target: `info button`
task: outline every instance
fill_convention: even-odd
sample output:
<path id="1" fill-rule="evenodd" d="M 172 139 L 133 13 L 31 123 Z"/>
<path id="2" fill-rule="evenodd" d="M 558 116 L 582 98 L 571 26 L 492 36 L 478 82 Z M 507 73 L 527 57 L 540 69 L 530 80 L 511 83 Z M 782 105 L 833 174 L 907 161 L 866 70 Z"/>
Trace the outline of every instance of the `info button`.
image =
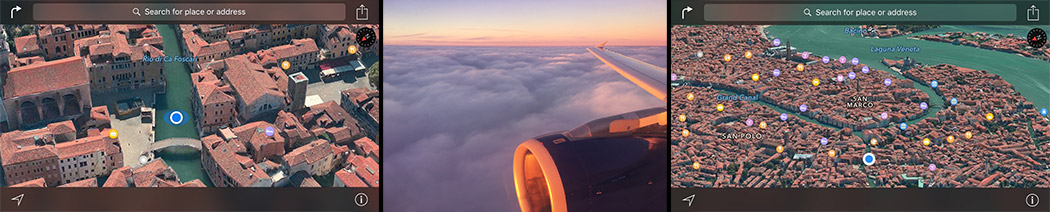
<path id="1" fill-rule="evenodd" d="M 355 196 L 354 200 L 355 204 L 359 206 L 360 207 L 364 207 L 368 202 L 368 198 L 366 194 L 362 193 L 357 193 Z"/>
<path id="2" fill-rule="evenodd" d="M 1028 207 L 1033 208 L 1037 207 L 1040 201 L 1038 195 L 1037 195 L 1034 193 L 1029 193 L 1025 198 L 1025 202 Z"/>

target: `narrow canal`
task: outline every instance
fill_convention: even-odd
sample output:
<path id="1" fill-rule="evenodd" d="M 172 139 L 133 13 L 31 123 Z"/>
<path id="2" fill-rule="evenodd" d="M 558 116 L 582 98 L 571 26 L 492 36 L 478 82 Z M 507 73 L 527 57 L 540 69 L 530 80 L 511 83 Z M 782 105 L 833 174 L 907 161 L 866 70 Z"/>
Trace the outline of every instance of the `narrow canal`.
<path id="1" fill-rule="evenodd" d="M 199 139 L 198 132 L 195 125 L 195 119 L 191 103 L 192 93 L 192 88 L 190 76 L 190 70 L 185 63 L 170 62 L 164 64 L 164 72 L 166 83 L 165 93 L 158 95 L 155 103 L 156 111 L 156 126 L 155 141 L 178 137 Z M 164 160 L 166 164 L 173 168 L 183 183 L 199 178 L 206 186 L 213 186 L 210 180 L 203 171 L 200 161 L 200 154 L 197 150 L 186 147 L 171 147 L 155 154 Z M 175 30 L 176 25 L 156 25 L 163 40 L 163 50 L 166 56 L 172 56 L 181 55 L 182 50 L 179 41 L 179 37 Z M 173 110 L 180 110 L 186 115 L 186 121 L 180 125 L 174 125 L 167 123 L 165 114 Z"/>

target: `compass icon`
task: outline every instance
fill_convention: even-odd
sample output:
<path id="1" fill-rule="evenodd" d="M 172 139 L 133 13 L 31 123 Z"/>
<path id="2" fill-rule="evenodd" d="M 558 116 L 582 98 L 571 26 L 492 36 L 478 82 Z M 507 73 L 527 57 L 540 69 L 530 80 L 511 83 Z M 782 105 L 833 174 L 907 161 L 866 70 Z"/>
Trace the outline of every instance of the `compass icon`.
<path id="1" fill-rule="evenodd" d="M 1034 48 L 1040 48 L 1044 46 L 1046 44 L 1047 40 L 1047 35 L 1045 31 L 1039 28 L 1032 28 L 1027 35 L 1027 39 L 1026 39 L 1029 45 L 1030 46 Z"/>

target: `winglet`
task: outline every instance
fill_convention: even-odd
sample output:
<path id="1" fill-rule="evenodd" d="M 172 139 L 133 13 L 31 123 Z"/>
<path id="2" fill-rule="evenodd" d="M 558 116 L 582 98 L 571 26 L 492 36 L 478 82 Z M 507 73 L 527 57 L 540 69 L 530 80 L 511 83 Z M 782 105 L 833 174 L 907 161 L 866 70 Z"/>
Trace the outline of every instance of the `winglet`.
<path id="1" fill-rule="evenodd" d="M 606 41 L 600 44 L 595 46 L 597 48 L 604 50 L 604 47 L 608 41 Z"/>

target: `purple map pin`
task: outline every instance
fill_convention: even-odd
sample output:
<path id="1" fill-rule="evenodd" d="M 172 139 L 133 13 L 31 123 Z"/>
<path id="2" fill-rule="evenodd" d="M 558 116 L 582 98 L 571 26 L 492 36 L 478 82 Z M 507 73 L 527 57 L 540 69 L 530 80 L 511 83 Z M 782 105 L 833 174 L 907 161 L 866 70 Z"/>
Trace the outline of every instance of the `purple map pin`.
<path id="1" fill-rule="evenodd" d="M 275 131 L 274 132 L 274 128 L 271 126 L 267 126 L 264 131 L 267 136 L 273 136 Z"/>
<path id="2" fill-rule="evenodd" d="M 774 69 L 773 71 L 773 75 L 778 77 L 779 75 L 780 77 L 780 73 L 781 73 L 779 69 Z"/>
<path id="3" fill-rule="evenodd" d="M 747 127 L 748 126 L 752 126 L 753 124 L 753 120 L 749 118 L 750 119 L 747 119 L 745 123 Z"/>
<path id="4" fill-rule="evenodd" d="M 883 81 L 884 85 L 888 86 L 892 84 L 892 80 L 889 78 L 887 78 Z"/>
<path id="5" fill-rule="evenodd" d="M 938 167 L 934 164 L 930 164 L 928 168 L 931 171 L 935 171 L 937 168 Z"/>
<path id="6" fill-rule="evenodd" d="M 773 40 L 773 44 L 774 46 L 778 46 L 782 43 L 781 42 L 778 38 Z"/>
<path id="7" fill-rule="evenodd" d="M 920 109 L 925 110 L 926 110 L 928 106 L 926 102 L 922 102 L 921 104 L 920 102 Z"/>
<path id="8" fill-rule="evenodd" d="M 802 112 L 806 112 L 808 108 L 807 105 L 803 104 L 799 106 L 799 110 Z"/>
<path id="9" fill-rule="evenodd" d="M 869 71 L 869 67 L 867 66 L 863 66 L 862 69 L 862 73 L 863 73 L 867 74 Z"/>
<path id="10" fill-rule="evenodd" d="M 810 53 L 808 52 L 803 52 L 801 55 L 803 59 L 808 59 Z"/>
<path id="11" fill-rule="evenodd" d="M 844 76 L 840 75 L 837 75 L 836 80 L 839 82 L 843 82 L 844 80 Z"/>
<path id="12" fill-rule="evenodd" d="M 784 113 L 782 113 L 780 114 L 780 118 L 782 121 L 786 121 L 788 119 L 788 115 Z"/>
<path id="13" fill-rule="evenodd" d="M 851 64 L 856 65 L 860 64 L 859 63 L 859 59 L 855 57 L 851 59 Z"/>
<path id="14" fill-rule="evenodd" d="M 676 81 L 677 79 L 677 75 L 673 73 L 672 72 L 671 77 L 672 81 Z"/>
<path id="15" fill-rule="evenodd" d="M 848 77 L 851 79 L 855 79 L 856 75 L 854 71 L 853 73 L 852 71 L 848 73 Z"/>
<path id="16" fill-rule="evenodd" d="M 844 56 L 839 56 L 841 57 L 837 60 L 841 63 L 846 63 L 846 57 Z"/>
<path id="17" fill-rule="evenodd" d="M 821 61 L 826 64 L 830 62 L 830 58 L 827 56 L 823 56 Z"/>
<path id="18" fill-rule="evenodd" d="M 888 119 L 888 114 L 887 112 L 883 112 L 880 114 L 880 118 L 884 120 L 887 119 Z"/>
<path id="19" fill-rule="evenodd" d="M 825 137 L 822 137 L 820 141 L 821 145 L 827 145 L 828 141 L 829 140 Z"/>

